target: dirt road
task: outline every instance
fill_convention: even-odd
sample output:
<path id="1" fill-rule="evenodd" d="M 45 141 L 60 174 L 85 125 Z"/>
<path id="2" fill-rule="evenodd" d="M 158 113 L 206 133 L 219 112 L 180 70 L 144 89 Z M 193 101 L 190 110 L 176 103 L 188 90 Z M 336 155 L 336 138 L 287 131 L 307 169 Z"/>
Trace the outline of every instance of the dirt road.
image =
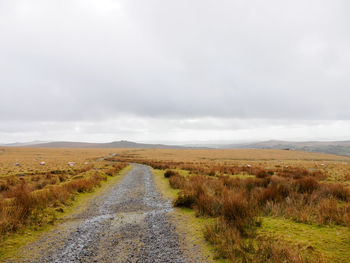
<path id="1" fill-rule="evenodd" d="M 45 235 L 38 241 L 28 246 L 20 252 L 25 256 L 19 260 L 13 260 L 9 262 L 176 262 L 188 262 L 184 257 L 183 252 L 180 248 L 178 238 L 173 226 L 168 218 L 167 214 L 172 208 L 169 202 L 161 197 L 154 185 L 153 176 L 149 168 L 138 164 L 133 164 L 132 170 L 118 183 L 110 187 L 107 191 L 91 200 L 84 210 L 76 213 L 70 218 Z"/>

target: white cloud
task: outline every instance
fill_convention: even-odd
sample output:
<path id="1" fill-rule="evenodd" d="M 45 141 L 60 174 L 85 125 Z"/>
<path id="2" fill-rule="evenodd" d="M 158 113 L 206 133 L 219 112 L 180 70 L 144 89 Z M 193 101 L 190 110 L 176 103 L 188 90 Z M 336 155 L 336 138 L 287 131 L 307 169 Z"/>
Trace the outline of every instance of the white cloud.
<path id="1" fill-rule="evenodd" d="M 2 126 L 0 133 L 1 142 L 28 141 L 39 139 L 46 140 L 68 140 L 98 142 L 104 142 L 116 140 L 129 140 L 141 142 L 147 142 L 178 143 L 202 141 L 223 141 L 227 142 L 269 140 L 269 139 L 292 140 L 343 140 L 348 139 L 348 132 L 350 129 L 350 121 L 288 121 L 261 119 L 233 119 L 211 118 L 197 118 L 185 119 L 157 118 L 141 117 L 133 115 L 129 115 L 118 118 L 95 122 L 82 121 L 78 122 L 10 122 Z"/>
<path id="2" fill-rule="evenodd" d="M 121 139 L 125 137 L 138 140 L 171 139 L 175 140 L 224 137 L 229 139 L 266 137 L 281 138 L 342 137 L 350 116 L 348 104 L 350 80 L 350 19 L 347 12 L 350 6 L 346 0 L 322 1 L 218 1 L 109 0 L 31 1 L 18 0 L 8 1 L 0 0 L 0 133 L 9 140 L 19 140 L 37 136 L 37 129 L 22 127 L 45 127 L 43 137 L 55 139 L 84 138 L 90 140 L 97 124 L 101 124 L 105 131 L 96 131 L 96 138 L 113 138 L 113 125 L 118 122 Z M 66 130 L 75 130 L 71 136 Z M 78 124 L 76 131 L 72 123 Z"/>

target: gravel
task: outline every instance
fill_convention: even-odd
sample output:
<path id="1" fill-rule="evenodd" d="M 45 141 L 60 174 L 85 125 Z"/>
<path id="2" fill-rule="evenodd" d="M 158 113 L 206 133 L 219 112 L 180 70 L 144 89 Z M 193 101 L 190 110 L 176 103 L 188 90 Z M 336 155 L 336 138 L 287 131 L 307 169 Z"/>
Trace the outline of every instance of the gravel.
<path id="1" fill-rule="evenodd" d="M 176 263 L 187 262 L 179 245 L 179 240 L 174 228 L 167 215 L 172 209 L 171 204 L 160 195 L 155 187 L 152 173 L 147 166 L 132 163 L 133 169 L 116 184 L 110 187 L 107 191 L 91 200 L 87 207 L 70 218 L 66 218 L 64 222 L 35 242 L 24 248 L 21 252 L 24 256 L 19 260 L 9 260 L 9 262 L 146 262 L 172 262 Z"/>

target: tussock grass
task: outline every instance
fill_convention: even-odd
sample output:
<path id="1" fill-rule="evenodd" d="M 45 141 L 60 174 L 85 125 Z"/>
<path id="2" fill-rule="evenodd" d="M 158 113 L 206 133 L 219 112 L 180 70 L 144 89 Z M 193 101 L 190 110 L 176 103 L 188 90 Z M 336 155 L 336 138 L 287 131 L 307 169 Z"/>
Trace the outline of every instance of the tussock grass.
<path id="1" fill-rule="evenodd" d="M 53 224 L 56 219 L 56 213 L 62 211 L 64 206 L 69 205 L 71 201 L 78 193 L 91 192 L 110 176 L 117 174 L 120 170 L 128 165 L 124 163 L 100 162 L 79 167 L 73 170 L 66 170 L 52 169 L 54 165 L 47 166 L 48 171 L 32 172 L 20 177 L 13 175 L 9 175 L 1 180 L 0 195 L 0 240 L 4 240 L 9 234 L 18 232 L 27 227 L 38 229 L 46 224 Z"/>
<path id="2" fill-rule="evenodd" d="M 120 161 L 143 163 L 157 169 L 170 170 L 179 173 L 169 177 L 169 183 L 178 194 L 174 201 L 175 206 L 193 209 L 198 217 L 215 219 L 213 223 L 209 224 L 204 231 L 205 236 L 209 242 L 215 246 L 218 256 L 233 262 L 346 262 L 349 257 L 340 252 L 345 248 L 350 251 L 349 238 L 343 239 L 344 235 L 337 239 L 338 249 L 331 250 L 327 243 L 319 241 L 324 236 L 328 240 L 324 230 L 328 229 L 335 238 L 340 228 L 346 235 L 350 237 L 350 203 L 349 199 L 350 173 L 350 158 L 341 156 L 293 151 L 267 150 L 142 150 L 134 151 L 130 150 L 126 155 L 121 154 L 112 159 Z M 272 218 L 274 223 L 284 222 L 290 232 L 300 228 L 294 226 L 303 225 L 302 229 L 317 236 L 310 246 L 299 242 L 293 243 L 278 232 L 285 233 L 282 229 L 276 226 L 276 231 L 271 227 L 272 236 L 267 234 L 265 221 L 271 222 Z M 318 230 L 314 231 L 313 226 L 319 226 Z M 321 245 L 314 245 L 318 241 Z"/>
<path id="3" fill-rule="evenodd" d="M 313 160 L 306 153 L 304 160 L 293 159 L 299 153 L 292 153 L 285 161 L 280 158 L 274 159 L 268 159 L 267 151 L 262 151 L 265 155 L 266 159 L 255 160 L 230 159 L 227 155 L 225 160 L 216 158 L 212 151 L 211 158 L 202 158 L 201 154 L 209 156 L 206 152 L 200 151 L 186 152 L 187 156 L 179 156 L 179 152 L 174 151 L 172 155 L 161 156 L 144 150 L 135 157 L 129 152 L 127 158 L 120 154 L 116 160 L 138 162 L 146 164 L 158 169 L 168 169 L 178 172 L 168 178 L 170 186 L 179 191 L 174 201 L 175 206 L 193 209 L 196 215 L 206 218 L 214 218 L 215 222 L 207 225 L 204 231 L 205 238 L 215 247 L 218 256 L 228 259 L 233 262 L 345 262 L 348 258 L 339 251 L 346 247 L 350 250 L 349 238 L 343 239 L 344 235 L 350 236 L 349 223 L 350 213 L 349 188 L 347 180 L 350 169 L 348 161 L 339 162 L 340 158 L 336 156 L 317 159 Z M 324 242 L 320 242 L 319 247 L 313 244 L 318 241 L 313 239 L 312 245 L 298 242 L 293 243 L 277 234 L 283 229 L 278 228 L 269 235 L 264 221 L 274 219 L 278 222 L 284 222 L 288 225 L 304 225 L 304 230 L 316 235 L 321 240 L 325 229 L 329 229 L 334 237 L 339 229 L 346 232 L 336 241 L 341 248 L 337 251 L 327 251 L 331 248 Z M 318 227 L 317 231 L 313 231 L 314 226 Z"/>
<path id="4" fill-rule="evenodd" d="M 328 198 L 328 185 L 319 188 L 319 183 L 307 177 L 298 179 L 279 177 L 248 179 L 231 178 L 225 175 L 216 178 L 201 176 L 184 177 L 176 174 L 169 179 L 181 182 L 181 190 L 174 202 L 175 206 L 187 207 L 195 210 L 197 215 L 217 218 L 216 223 L 206 227 L 204 234 L 207 240 L 215 246 L 218 256 L 227 258 L 232 261 L 245 262 L 321 262 L 325 261 L 320 255 L 311 251 L 299 251 L 298 246 L 287 246 L 286 244 L 276 245 L 268 240 L 259 240 L 256 234 L 261 226 L 262 218 L 269 216 L 288 218 L 293 221 L 313 224 L 335 226 L 346 226 L 349 208 L 346 204 L 338 204 L 343 200 L 343 196 Z"/>

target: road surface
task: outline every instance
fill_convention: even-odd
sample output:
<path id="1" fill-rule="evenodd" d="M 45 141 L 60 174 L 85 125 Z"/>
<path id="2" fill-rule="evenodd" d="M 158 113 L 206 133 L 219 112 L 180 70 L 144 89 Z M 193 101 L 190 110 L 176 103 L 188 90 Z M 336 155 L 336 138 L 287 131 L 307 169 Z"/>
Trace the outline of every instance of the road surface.
<path id="1" fill-rule="evenodd" d="M 76 212 L 70 218 L 66 218 L 63 223 L 58 225 L 50 232 L 45 234 L 37 241 L 22 249 L 20 253 L 24 257 L 16 260 L 9 260 L 9 262 L 146 262 L 188 262 L 179 244 L 179 239 L 174 226 L 169 219 L 168 214 L 172 209 L 170 202 L 162 198 L 155 186 L 152 174 L 148 166 L 133 164 L 132 169 L 117 183 L 101 194 L 93 198 L 82 211 Z"/>

